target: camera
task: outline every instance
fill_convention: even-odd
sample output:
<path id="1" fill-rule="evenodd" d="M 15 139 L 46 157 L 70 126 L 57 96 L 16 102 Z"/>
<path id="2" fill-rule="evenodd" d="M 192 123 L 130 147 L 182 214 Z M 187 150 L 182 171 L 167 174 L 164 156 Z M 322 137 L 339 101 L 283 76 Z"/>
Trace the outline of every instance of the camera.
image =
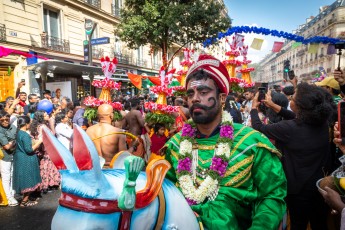
<path id="1" fill-rule="evenodd" d="M 339 42 L 335 43 L 335 49 L 345 49 L 345 43 L 343 42 Z"/>

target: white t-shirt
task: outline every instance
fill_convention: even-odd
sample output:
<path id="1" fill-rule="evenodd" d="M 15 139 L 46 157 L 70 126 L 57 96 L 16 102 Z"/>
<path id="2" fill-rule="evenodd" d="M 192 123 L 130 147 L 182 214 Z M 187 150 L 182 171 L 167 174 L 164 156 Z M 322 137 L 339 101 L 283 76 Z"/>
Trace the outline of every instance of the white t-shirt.
<path id="1" fill-rule="evenodd" d="M 62 123 L 60 123 L 56 125 L 55 130 L 57 138 L 68 150 L 71 150 L 71 139 L 73 134 L 73 130 L 69 125 Z"/>

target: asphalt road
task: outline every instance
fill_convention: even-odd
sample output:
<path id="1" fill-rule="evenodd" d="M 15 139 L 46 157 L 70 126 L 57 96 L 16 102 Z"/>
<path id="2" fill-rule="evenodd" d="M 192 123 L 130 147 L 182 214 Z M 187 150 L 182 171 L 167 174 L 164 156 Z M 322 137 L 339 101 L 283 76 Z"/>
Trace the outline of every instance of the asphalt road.
<path id="1" fill-rule="evenodd" d="M 37 205 L 30 207 L 26 207 L 24 208 L 19 206 L 11 207 L 4 207 L 0 206 L 0 229 L 9 230 L 50 230 L 51 222 L 57 208 L 58 204 L 58 200 L 60 196 L 60 190 L 55 190 L 46 194 L 42 194 L 42 198 L 40 198 Z"/>

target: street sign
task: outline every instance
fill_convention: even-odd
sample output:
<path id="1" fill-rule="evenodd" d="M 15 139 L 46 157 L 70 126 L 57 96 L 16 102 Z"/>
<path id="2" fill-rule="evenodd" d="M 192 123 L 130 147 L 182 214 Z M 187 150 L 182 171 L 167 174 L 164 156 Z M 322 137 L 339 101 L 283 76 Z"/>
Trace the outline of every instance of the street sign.
<path id="1" fill-rule="evenodd" d="M 89 61 L 89 48 L 87 40 L 85 43 L 85 40 L 83 45 L 84 53 L 84 61 L 87 62 Z"/>
<path id="2" fill-rule="evenodd" d="M 85 30 L 87 35 L 90 35 L 92 31 L 94 23 L 93 21 L 89 19 L 85 19 Z"/>
<path id="3" fill-rule="evenodd" d="M 109 44 L 110 42 L 110 38 L 108 37 L 103 37 L 101 38 L 91 39 L 91 45 L 96 45 L 105 44 Z"/>

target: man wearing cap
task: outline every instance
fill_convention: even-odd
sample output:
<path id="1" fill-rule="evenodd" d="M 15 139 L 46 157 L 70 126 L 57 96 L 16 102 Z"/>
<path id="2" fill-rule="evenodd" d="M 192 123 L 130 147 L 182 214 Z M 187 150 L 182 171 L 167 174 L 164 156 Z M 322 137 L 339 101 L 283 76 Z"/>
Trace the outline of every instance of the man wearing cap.
<path id="1" fill-rule="evenodd" d="M 334 77 L 326 77 L 326 78 L 319 82 L 314 83 L 318 86 L 325 88 L 333 97 L 335 103 L 338 104 L 338 102 L 342 100 L 343 99 L 339 96 L 340 92 L 340 86 L 338 82 L 336 81 Z"/>
<path id="2" fill-rule="evenodd" d="M 176 183 L 194 212 L 199 215 L 203 225 L 207 229 L 278 229 L 279 224 L 282 220 L 286 208 L 284 200 L 286 193 L 286 178 L 279 159 L 280 154 L 265 136 L 249 127 L 234 123 L 230 115 L 221 109 L 230 90 L 229 75 L 225 67 L 220 61 L 209 55 L 200 55 L 198 59 L 190 68 L 186 78 L 187 100 L 191 118 L 183 127 L 181 132 L 172 137 L 166 144 L 166 159 L 173 165 L 166 177 Z"/>

